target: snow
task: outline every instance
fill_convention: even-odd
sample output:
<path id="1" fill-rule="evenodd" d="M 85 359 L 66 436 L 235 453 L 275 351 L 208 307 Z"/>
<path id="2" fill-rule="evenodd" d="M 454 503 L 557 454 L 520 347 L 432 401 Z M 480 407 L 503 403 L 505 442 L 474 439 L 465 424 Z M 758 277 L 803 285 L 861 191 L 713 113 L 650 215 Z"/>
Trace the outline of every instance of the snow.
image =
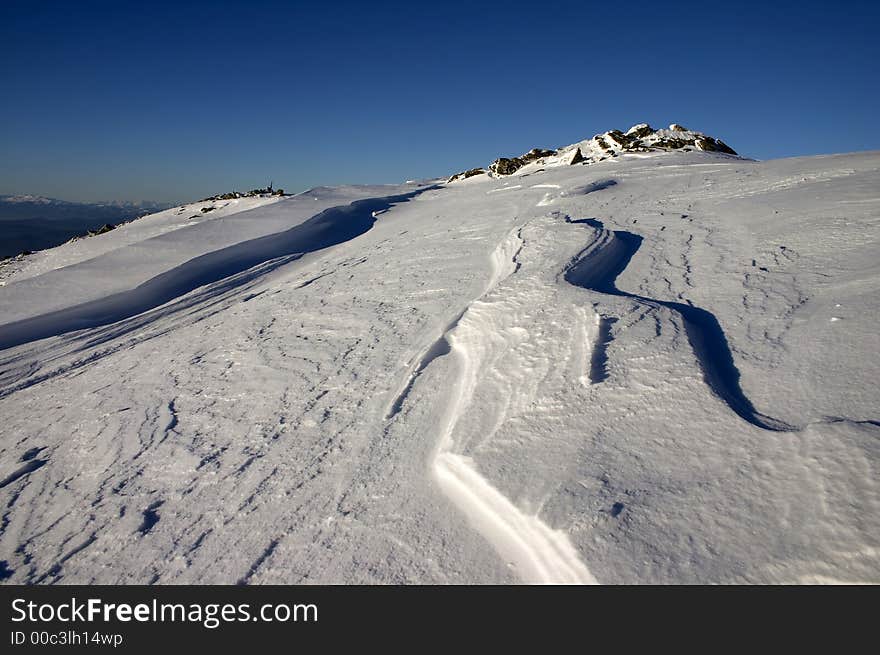
<path id="1" fill-rule="evenodd" d="M 880 582 L 880 432 L 876 315 L 880 307 L 880 178 L 880 152 L 755 162 L 696 151 L 625 154 L 586 166 L 526 166 L 508 179 L 482 175 L 452 183 L 314 189 L 297 197 L 199 203 L 142 218 L 112 232 L 33 255 L 5 268 L 0 303 L 0 491 L 4 505 L 0 552 L 11 582 L 120 583 L 777 583 Z"/>
<path id="2" fill-rule="evenodd" d="M 162 211 L 121 225 L 114 231 L 112 236 L 106 235 L 99 239 L 79 239 L 66 244 L 61 248 L 39 251 L 3 269 L 1 282 L 7 282 L 13 277 L 18 280 L 39 275 L 49 271 L 77 264 L 119 248 L 145 241 L 153 237 L 200 224 L 276 202 L 281 198 L 277 196 L 255 196 L 231 200 L 198 202 Z"/>
<path id="3" fill-rule="evenodd" d="M 8 195 L 0 196 L 0 202 L 13 203 L 25 203 L 48 204 L 58 202 L 48 198 L 26 194 L 24 195 Z"/>

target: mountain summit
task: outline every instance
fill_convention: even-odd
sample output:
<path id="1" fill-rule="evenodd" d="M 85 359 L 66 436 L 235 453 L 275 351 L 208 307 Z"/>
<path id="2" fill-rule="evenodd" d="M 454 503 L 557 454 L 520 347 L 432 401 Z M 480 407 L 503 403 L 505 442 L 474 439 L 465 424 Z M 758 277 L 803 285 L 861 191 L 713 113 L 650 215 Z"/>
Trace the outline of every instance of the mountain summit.
<path id="1" fill-rule="evenodd" d="M 696 131 L 690 130 L 676 123 L 671 124 L 668 129 L 655 129 L 645 122 L 634 126 L 625 132 L 616 129 L 596 135 L 589 139 L 553 150 L 535 148 L 517 157 L 496 159 L 486 169 L 474 168 L 451 176 L 448 181 L 452 182 L 483 174 L 499 176 L 533 172 L 539 169 L 564 165 L 591 164 L 627 153 L 638 153 L 664 151 L 707 151 L 737 156 L 736 152 L 721 140 Z"/>

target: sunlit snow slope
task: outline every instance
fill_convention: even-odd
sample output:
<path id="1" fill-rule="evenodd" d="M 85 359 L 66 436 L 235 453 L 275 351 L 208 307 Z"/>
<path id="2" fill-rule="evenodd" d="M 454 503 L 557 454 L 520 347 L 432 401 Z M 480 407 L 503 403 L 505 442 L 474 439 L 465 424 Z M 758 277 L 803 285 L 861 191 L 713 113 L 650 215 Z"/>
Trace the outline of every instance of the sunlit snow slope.
<path id="1" fill-rule="evenodd" d="M 880 582 L 880 332 L 880 152 L 755 162 L 719 152 L 627 152 L 589 165 L 526 166 L 509 176 L 474 175 L 451 183 L 321 189 L 263 204 L 258 199 L 212 212 L 169 210 L 102 235 L 46 251 L 4 269 L 0 298 L 0 578 L 17 583 L 459 583 Z"/>

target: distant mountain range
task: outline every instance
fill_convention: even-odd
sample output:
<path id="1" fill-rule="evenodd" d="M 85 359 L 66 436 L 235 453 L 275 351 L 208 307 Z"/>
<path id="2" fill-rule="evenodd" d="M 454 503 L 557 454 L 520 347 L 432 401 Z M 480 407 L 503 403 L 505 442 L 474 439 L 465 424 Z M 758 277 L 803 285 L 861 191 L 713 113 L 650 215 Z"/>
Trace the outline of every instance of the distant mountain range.
<path id="1" fill-rule="evenodd" d="M 111 201 L 96 203 L 79 203 L 31 195 L 0 195 L 0 258 L 13 256 L 22 252 L 39 250 L 56 246 L 74 237 L 108 224 L 114 225 L 170 207 L 168 203 Z"/>

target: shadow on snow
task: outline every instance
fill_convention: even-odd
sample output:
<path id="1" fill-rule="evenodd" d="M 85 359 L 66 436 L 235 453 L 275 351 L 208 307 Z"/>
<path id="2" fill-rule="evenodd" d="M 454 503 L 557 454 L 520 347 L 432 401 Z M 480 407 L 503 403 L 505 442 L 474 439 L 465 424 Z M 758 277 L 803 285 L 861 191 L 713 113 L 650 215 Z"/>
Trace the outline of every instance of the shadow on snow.
<path id="1" fill-rule="evenodd" d="M 437 186 L 422 188 L 406 194 L 355 201 L 347 205 L 329 208 L 298 225 L 287 230 L 246 241 L 199 256 L 148 280 L 133 289 L 116 293 L 103 298 L 0 326 L 0 350 L 9 348 L 73 331 L 109 325 L 155 308 L 203 286 L 228 278 L 271 260 L 320 250 L 352 239 L 368 231 L 376 221 L 374 213 L 388 209 L 393 205 L 407 201 Z"/>
<path id="2" fill-rule="evenodd" d="M 648 305 L 665 307 L 681 314 L 689 342 L 700 364 L 705 381 L 715 394 L 743 419 L 760 428 L 775 431 L 790 431 L 796 429 L 783 422 L 758 412 L 739 386 L 740 374 L 735 365 L 726 337 L 715 316 L 706 310 L 687 304 L 649 298 L 620 290 L 616 286 L 617 277 L 625 270 L 642 243 L 642 237 L 627 231 L 609 231 L 607 243 L 574 263 L 564 274 L 566 281 L 574 285 L 602 293 L 628 298 Z M 604 223 L 595 219 L 572 220 L 567 218 L 567 222 L 584 224 L 594 229 L 601 236 L 605 230 Z"/>

